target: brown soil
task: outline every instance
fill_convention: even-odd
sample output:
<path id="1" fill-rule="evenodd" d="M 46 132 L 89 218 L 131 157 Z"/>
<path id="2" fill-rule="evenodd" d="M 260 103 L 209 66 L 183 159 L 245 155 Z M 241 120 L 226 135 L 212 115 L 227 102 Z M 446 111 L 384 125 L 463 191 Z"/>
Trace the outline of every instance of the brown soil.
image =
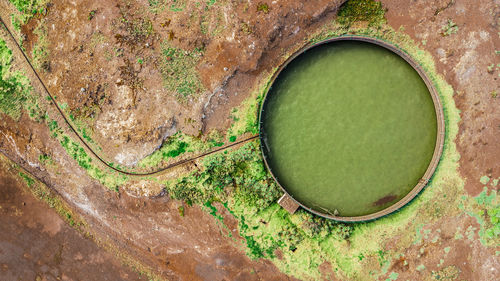
<path id="1" fill-rule="evenodd" d="M 469 194 L 474 196 L 483 190 L 483 185 L 477 180 L 482 176 L 487 175 L 494 178 L 500 177 L 500 141 L 500 94 L 496 98 L 492 96 L 493 92 L 500 93 L 499 70 L 488 73 L 488 65 L 500 63 L 500 56 L 495 54 L 500 44 L 500 38 L 498 34 L 500 7 L 495 1 L 452 1 L 448 0 L 434 1 L 383 1 L 384 6 L 388 8 L 386 15 L 389 24 L 396 29 L 403 27 L 405 33 L 409 34 L 423 48 L 433 54 L 438 70 L 454 88 L 457 107 L 461 110 L 461 121 L 456 142 L 461 156 L 460 161 L 460 172 L 466 180 L 465 187 Z M 458 25 L 458 33 L 447 36 L 442 36 L 442 29 L 449 18 Z"/>
<path id="2" fill-rule="evenodd" d="M 480 229 L 474 218 L 462 215 L 455 217 L 450 217 L 437 223 L 426 225 L 421 231 L 423 237 L 421 242 L 417 242 L 406 246 L 406 249 L 399 258 L 391 264 L 389 272 L 396 272 L 400 274 L 398 280 L 495 280 L 500 273 L 500 260 L 495 254 L 495 249 L 492 248 L 488 249 L 482 246 L 476 234 L 472 231 L 473 235 L 468 237 L 468 228 Z M 459 234 L 463 236 L 456 236 Z"/>
<path id="3" fill-rule="evenodd" d="M 500 37 L 498 33 L 498 23 L 499 5 L 493 1 L 480 1 L 472 2 L 463 0 L 449 1 L 382 1 L 388 10 L 386 16 L 389 25 L 396 29 L 400 28 L 434 56 L 438 72 L 453 86 L 455 102 L 461 111 L 461 120 L 456 142 L 460 155 L 459 170 L 465 181 L 465 191 L 472 196 L 479 194 L 485 185 L 481 184 L 479 180 L 484 175 L 494 178 L 500 177 L 500 118 L 500 97 L 493 97 L 492 92 L 500 92 L 499 72 L 488 73 L 488 65 L 500 63 L 500 56 L 494 54 L 500 44 Z M 457 215 L 450 215 L 425 225 L 420 232 L 423 237 L 421 242 L 411 244 L 396 237 L 387 241 L 387 249 L 399 247 L 405 249 L 399 258 L 392 262 L 387 274 L 381 280 L 388 278 L 390 272 L 399 273 L 398 280 L 496 280 L 500 273 L 500 260 L 494 248 L 485 248 L 479 241 L 477 232 L 480 227 L 476 220 L 462 213 Z M 459 27 L 457 33 L 444 37 L 441 32 L 449 18 Z M 488 188 L 498 190 L 498 186 L 488 185 Z"/>
<path id="4" fill-rule="evenodd" d="M 342 0 L 331 1 L 319 0 L 306 4 L 301 1 L 289 1 L 285 4 L 269 3 L 269 12 L 257 11 L 257 4 L 244 1 L 234 1 L 210 8 L 202 1 L 201 6 L 192 1 L 179 1 L 183 12 L 174 12 L 166 8 L 156 13 L 152 12 L 147 1 L 131 1 L 124 3 L 109 0 L 103 1 L 81 1 L 73 2 L 54 0 L 45 18 L 50 24 L 48 35 L 50 71 L 41 71 L 43 80 L 51 93 L 57 97 L 60 104 L 66 103 L 71 114 L 83 121 L 93 132 L 93 138 L 102 149 L 101 153 L 108 161 L 131 167 L 159 147 L 166 138 L 178 131 L 194 135 L 214 129 L 225 130 L 230 124 L 228 117 L 231 109 L 239 104 L 250 93 L 261 74 L 271 70 L 288 50 L 300 47 L 307 30 L 316 28 L 332 17 Z M 187 51 L 200 48 L 205 50 L 202 58 L 197 67 L 201 81 L 206 90 L 186 98 L 179 99 L 177 94 L 165 89 L 160 68 L 162 58 L 161 47 L 164 42 Z M 34 20 L 23 29 L 26 35 L 25 44 L 29 50 L 38 39 L 31 33 Z M 146 28 L 150 22 L 151 29 Z"/>
<path id="5" fill-rule="evenodd" d="M 92 108 L 85 120 L 94 130 L 94 138 L 110 162 L 132 164 L 158 147 L 167 136 L 179 130 L 196 135 L 200 129 L 227 129 L 229 111 L 246 97 L 272 68 L 278 66 L 286 54 L 302 46 L 305 36 L 331 20 L 340 1 L 272 1 L 269 13 L 257 12 L 255 1 L 232 1 L 227 7 L 206 15 L 209 35 L 202 31 L 201 18 L 191 17 L 198 8 L 189 0 L 183 12 L 164 11 L 154 16 L 147 8 L 148 1 L 138 1 L 128 5 L 111 1 L 55 1 L 48 14 L 51 70 L 42 73 L 42 78 L 60 103 L 67 103 L 70 111 L 83 107 Z M 184 217 L 180 215 L 179 208 L 183 203 L 163 197 L 137 198 L 109 190 L 90 178 L 51 136 L 46 125 L 32 121 L 24 114 L 18 123 L 4 116 L 0 120 L 0 151 L 51 187 L 85 218 L 93 235 L 119 255 L 131 256 L 156 270 L 168 280 L 290 280 L 267 260 L 252 261 L 244 253 L 243 239 L 237 235 L 236 221 L 222 206 L 216 206 L 225 219 L 226 229 L 199 207 L 184 206 Z M 495 51 L 500 45 L 498 34 L 498 1 L 441 1 L 385 0 L 387 23 L 396 29 L 400 28 L 434 56 L 438 70 L 453 87 L 462 119 L 456 141 L 460 154 L 460 172 L 466 180 L 466 191 L 475 196 L 484 186 L 478 182 L 481 176 L 500 177 L 500 130 L 499 97 L 493 98 L 492 92 L 500 92 L 497 70 L 488 74 L 488 65 L 500 63 Z M 17 237 L 1 232 L 0 254 L 23 242 L 14 252 L 19 262 L 16 266 L 3 261 L 0 274 L 34 280 L 36 273 L 64 274 L 74 279 L 84 279 L 75 269 L 101 279 L 101 268 L 106 268 L 109 280 L 138 277 L 66 226 L 28 194 L 20 194 L 14 180 L 1 176 L 2 189 L 9 191 L 0 197 L 9 207 L 2 202 L 1 228 L 12 228 L 22 234 Z M 388 238 L 387 249 L 398 246 L 405 249 L 404 255 L 392 263 L 389 271 L 399 272 L 399 280 L 425 280 L 434 271 L 451 277 L 459 273 L 460 280 L 494 280 L 500 266 L 493 249 L 484 248 L 476 239 L 454 238 L 456 229 L 479 228 L 475 221 L 464 215 L 450 215 L 424 226 L 431 234 L 419 244 L 412 244 L 397 237 Z M 184 102 L 164 89 L 161 75 L 154 62 L 159 61 L 162 38 L 171 38 L 170 44 L 188 50 L 203 46 L 206 52 L 197 67 L 206 91 Z M 137 41 L 125 39 L 132 35 L 120 21 L 123 12 L 128 13 L 130 20 L 152 19 L 154 34 Z M 459 26 L 458 33 L 443 37 L 440 33 L 449 18 Z M 320 266 L 325 280 L 334 279 L 335 271 L 328 262 Z M 55 160 L 52 167 L 39 165 L 39 154 L 48 154 Z M 23 30 L 27 35 L 27 49 L 36 41 L 28 24 Z M 173 178 L 181 171 L 197 168 L 193 164 L 167 174 Z M 72 264 L 78 252 L 86 262 Z M 108 60 L 109 53 L 117 50 L 123 54 Z M 149 63 L 137 64 L 137 57 L 144 57 Z M 21 66 L 20 56 L 16 55 L 14 65 Z M 25 261 L 24 252 L 30 252 L 31 260 Z M 38 239 L 42 242 L 34 246 L 27 243 Z M 98 11 L 90 21 L 88 13 Z M 61 258 L 53 259 L 62 248 Z M 225 28 L 216 29 L 222 20 Z M 424 263 L 425 269 L 416 269 Z M 25 277 L 24 271 L 33 273 Z"/>
<path id="6" fill-rule="evenodd" d="M 26 189 L 23 182 L 9 171 L 2 162 L 0 169 L 0 280 L 128 280 L 147 280 L 128 268 L 122 266 L 113 255 L 96 246 L 93 241 L 87 239 L 65 223 L 53 209 L 49 208 L 46 203 L 36 200 Z"/>

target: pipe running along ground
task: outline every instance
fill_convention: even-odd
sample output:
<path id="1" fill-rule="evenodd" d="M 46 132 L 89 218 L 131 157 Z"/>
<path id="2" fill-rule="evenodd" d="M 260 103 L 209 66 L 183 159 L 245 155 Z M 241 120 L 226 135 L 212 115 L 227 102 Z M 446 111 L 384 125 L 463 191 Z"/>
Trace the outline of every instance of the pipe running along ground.
<path id="1" fill-rule="evenodd" d="M 48 89 L 36 70 L 31 63 L 29 59 L 17 41 L 13 34 L 7 26 L 2 18 L 0 16 L 0 24 L 7 32 L 24 58 L 27 63 L 51 101 L 72 132 L 76 135 L 82 145 L 96 158 L 105 166 L 119 173 L 131 176 L 148 176 L 158 174 L 169 169 L 188 163 L 211 154 L 219 152 L 238 145 L 258 138 L 258 134 L 247 138 L 212 150 L 187 159 L 178 161 L 161 168 L 155 171 L 147 172 L 132 172 L 124 171 L 110 165 L 94 151 L 73 126 L 57 103 L 55 99 Z"/>

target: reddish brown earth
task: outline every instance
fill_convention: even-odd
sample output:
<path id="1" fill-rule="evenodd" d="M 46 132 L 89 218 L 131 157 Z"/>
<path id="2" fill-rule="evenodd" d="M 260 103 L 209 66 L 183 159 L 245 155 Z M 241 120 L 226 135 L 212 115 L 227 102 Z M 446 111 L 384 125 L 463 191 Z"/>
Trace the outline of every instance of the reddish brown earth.
<path id="1" fill-rule="evenodd" d="M 436 64 L 438 70 L 454 88 L 456 105 L 461 111 L 461 121 L 456 142 L 461 156 L 460 163 L 460 172 L 466 180 L 465 187 L 469 194 L 475 196 L 484 189 L 478 180 L 483 175 L 495 178 L 500 177 L 500 117 L 500 94 L 496 98 L 492 97 L 492 92 L 500 93 L 500 78 L 498 70 L 491 73 L 488 72 L 488 65 L 500 63 L 500 56 L 494 53 L 500 49 L 499 23 L 500 8 L 498 2 L 486 0 L 478 1 L 445 0 L 433 1 L 383 1 L 384 6 L 388 8 L 386 15 L 389 24 L 396 29 L 403 27 L 405 33 L 409 34 L 424 49 L 428 51 L 434 56 Z M 449 36 L 441 36 L 442 27 L 449 18 L 454 21 L 459 28 L 457 33 Z"/>
<path id="2" fill-rule="evenodd" d="M 402 28 L 408 34 L 424 49 L 433 55 L 438 71 L 453 88 L 455 92 L 454 98 L 460 114 L 459 132 L 455 141 L 460 154 L 459 167 L 460 173 L 465 180 L 465 191 L 472 196 L 478 195 L 485 185 L 478 180 L 485 175 L 494 178 L 500 177 L 500 110 L 500 97 L 492 97 L 492 92 L 500 92 L 499 74 L 497 70 L 492 73 L 488 73 L 488 65 L 500 63 L 500 56 L 494 53 L 500 48 L 499 23 L 498 18 L 500 9 L 498 1 L 414 1 L 382 1 L 387 10 L 386 16 L 389 25 L 396 29 Z M 438 221 L 424 226 L 422 242 L 407 246 L 401 257 L 392 263 L 389 272 L 393 271 L 399 273 L 398 280 L 497 280 L 500 273 L 500 260 L 496 252 L 498 248 L 485 248 L 479 241 L 477 233 L 480 226 L 474 218 L 463 214 L 456 216 L 443 217 Z M 459 28 L 457 33 L 447 36 L 441 36 L 442 27 L 450 18 Z M 402 242 L 396 236 L 387 243 L 388 250 Z M 489 189 L 499 190 L 499 186 L 488 185 Z"/>
<path id="3" fill-rule="evenodd" d="M 5 281 L 12 280 L 132 280 L 147 280 L 129 268 L 125 267 L 111 254 L 98 247 L 94 242 L 84 237 L 60 218 L 58 214 L 45 203 L 35 199 L 25 186 L 24 182 L 14 174 L 18 171 L 13 168 L 10 172 L 3 162 L 0 167 L 0 279 Z"/>
<path id="4" fill-rule="evenodd" d="M 128 35 L 120 24 L 111 22 L 120 18 L 120 9 L 115 1 L 79 1 L 73 2 L 55 0 L 48 14 L 51 69 L 42 73 L 42 78 L 61 103 L 67 102 L 70 109 L 97 104 L 95 123 L 88 124 L 97 128 L 94 137 L 110 160 L 122 153 L 133 151 L 131 160 L 149 153 L 160 144 L 164 137 L 178 130 L 195 134 L 201 129 L 225 129 L 229 125 L 228 112 L 247 96 L 271 69 L 281 62 L 286 54 L 301 46 L 306 35 L 334 18 L 339 1 L 276 1 L 268 13 L 256 12 L 257 2 L 233 1 L 219 15 L 227 15 L 227 28 L 214 36 L 203 35 L 199 25 L 189 25 L 190 13 L 162 13 L 155 15 L 144 9 L 147 0 L 123 6 L 132 19 L 140 19 L 143 14 L 151 18 L 156 35 L 141 41 L 120 43 L 115 34 Z M 181 218 L 178 207 L 183 203 L 161 197 L 156 199 L 131 197 L 107 189 L 88 176 L 51 136 L 45 124 L 35 123 L 24 114 L 18 123 L 3 115 L 0 121 L 0 151 L 61 194 L 62 198 L 85 218 L 93 235 L 110 247 L 112 252 L 131 256 L 152 267 L 168 280 L 289 280 L 267 260 L 252 261 L 244 253 L 242 240 L 235 231 L 237 221 L 219 205 L 233 237 L 208 214 L 198 207 L 185 206 L 185 215 Z M 434 57 L 438 71 L 455 90 L 455 100 L 461 112 L 460 130 L 456 140 L 460 154 L 460 173 L 465 179 L 465 188 L 470 195 L 477 195 L 483 188 L 478 179 L 484 175 L 495 178 L 500 177 L 500 97 L 494 98 L 490 93 L 500 90 L 497 71 L 488 74 L 487 67 L 492 63 L 498 64 L 500 56 L 494 54 L 500 45 L 498 33 L 498 1 L 458 1 L 382 0 L 389 25 L 396 29 L 401 28 Z M 0 275 L 34 279 L 36 273 L 63 274 L 77 280 L 83 277 L 73 270 L 79 266 L 91 276 L 109 276 L 108 280 L 133 280 L 138 276 L 64 224 L 42 204 L 20 191 L 16 179 L 3 175 L 1 186 L 2 212 L 0 257 L 15 245 L 26 243 L 10 252 L 21 263 L 0 268 Z M 484 248 L 477 239 L 455 239 L 454 229 L 480 228 L 471 217 L 461 215 L 444 218 L 423 228 L 430 233 L 421 244 L 407 245 L 405 255 L 392 263 L 389 271 L 399 272 L 399 280 L 425 280 L 431 271 L 444 271 L 441 276 L 459 276 L 461 280 L 494 280 L 500 266 L 494 248 Z M 152 62 L 143 66 L 136 63 L 137 56 L 146 57 L 153 62 L 159 59 L 160 38 L 169 38 L 171 30 L 175 33 L 171 41 L 174 46 L 190 50 L 203 44 L 206 51 L 197 68 L 206 91 L 194 100 L 182 103 L 163 88 L 159 71 Z M 451 18 L 459 27 L 458 33 L 442 37 L 441 28 Z M 54 168 L 48 168 L 38 164 L 39 154 L 50 154 L 55 160 Z M 124 49 L 124 55 L 108 61 L 105 54 L 116 47 Z M 92 49 L 92 36 L 99 29 L 106 41 Z M 23 29 L 27 36 L 25 43 L 28 49 L 36 40 L 29 25 Z M 326 280 L 333 278 L 334 272 L 328 262 L 320 266 Z M 387 243 L 387 249 L 404 242 L 393 236 Z M 208 22 L 215 29 L 220 18 L 214 12 Z M 70 266 L 71 259 L 79 258 L 78 252 L 86 262 Z M 172 172 L 173 177 L 178 172 L 197 168 L 190 164 Z M 17 52 L 14 64 L 25 68 Z M 22 235 L 15 237 L 2 230 L 11 229 Z M 88 13 L 97 9 L 96 17 L 89 21 Z M 101 268 L 108 268 L 108 275 L 99 275 Z M 38 85 L 34 85 L 41 96 L 45 95 Z M 38 239 L 40 243 L 31 245 L 26 242 Z M 429 264 L 422 270 L 416 269 L 422 263 Z M 248 27 L 255 32 L 245 36 Z M 28 251 L 30 259 L 23 257 Z M 91 266 L 100 269 L 93 272 Z M 30 271 L 30 276 L 21 275 Z"/>
<path id="5" fill-rule="evenodd" d="M 475 229 L 471 233 L 480 228 L 475 219 L 465 215 L 454 217 L 450 217 L 445 220 L 425 226 L 422 230 L 422 241 L 414 244 L 407 248 L 405 252 L 391 264 L 389 271 L 399 272 L 399 280 L 486 280 L 491 281 L 495 280 L 500 273 L 500 260 L 496 254 L 494 248 L 486 249 L 480 242 L 476 234 L 469 236 L 466 230 L 470 227 Z M 389 243 L 386 249 L 390 251 L 392 243 L 396 244 L 400 241 L 396 238 Z M 463 233 L 464 237 L 458 238 L 456 233 Z M 424 264 L 424 268 L 418 267 Z M 455 232 L 456 229 L 463 230 Z"/>
<path id="6" fill-rule="evenodd" d="M 229 112 L 246 98 L 263 74 L 271 70 L 289 50 L 302 46 L 302 39 L 309 30 L 317 28 L 333 17 L 341 1 L 317 0 L 306 3 L 297 0 L 269 4 L 269 12 L 257 11 L 258 2 L 236 1 L 217 3 L 212 7 L 208 7 L 203 0 L 199 6 L 193 1 L 181 1 L 183 12 L 173 12 L 166 8 L 156 14 L 149 8 L 148 1 L 78 1 L 74 2 L 53 0 L 44 19 L 49 23 L 47 38 L 48 42 L 50 71 L 40 71 L 43 80 L 61 104 L 67 103 L 69 111 L 90 127 L 95 141 L 102 149 L 101 153 L 108 161 L 132 167 L 141 159 L 156 150 L 166 138 L 178 131 L 194 135 L 215 129 L 224 130 L 230 125 Z M 161 46 L 166 42 L 174 47 L 189 51 L 199 48 L 206 50 L 196 68 L 205 90 L 181 100 L 174 93 L 164 88 L 161 71 Z M 26 37 L 24 43 L 29 51 L 38 40 L 33 32 L 34 20 L 22 29 Z M 151 23 L 151 33 L 136 32 L 138 26 L 146 26 Z M 145 63 L 138 63 L 138 58 L 142 58 Z M 94 10 L 94 16 L 88 16 Z"/>

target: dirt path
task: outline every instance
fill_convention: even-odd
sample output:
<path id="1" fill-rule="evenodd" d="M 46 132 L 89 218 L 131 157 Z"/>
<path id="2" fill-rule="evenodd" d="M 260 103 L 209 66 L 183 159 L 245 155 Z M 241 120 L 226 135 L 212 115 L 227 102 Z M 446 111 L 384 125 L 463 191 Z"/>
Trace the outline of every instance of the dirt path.
<path id="1" fill-rule="evenodd" d="M 0 162 L 0 280 L 101 280 L 147 280 L 129 268 L 123 266 L 114 256 L 100 248 L 92 241 L 84 237 L 60 218 L 58 214 L 45 203 L 34 198 L 26 188 L 24 182 L 17 176 L 12 174 L 15 170 L 9 171 L 4 164 Z"/>

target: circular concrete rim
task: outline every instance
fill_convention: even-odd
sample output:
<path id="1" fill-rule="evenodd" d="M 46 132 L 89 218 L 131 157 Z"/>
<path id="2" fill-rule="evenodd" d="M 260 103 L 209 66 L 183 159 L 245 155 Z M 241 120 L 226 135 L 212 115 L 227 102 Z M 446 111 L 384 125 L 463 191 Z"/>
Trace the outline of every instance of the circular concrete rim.
<path id="1" fill-rule="evenodd" d="M 392 44 L 376 38 L 364 36 L 352 35 L 344 35 L 323 40 L 317 43 L 306 45 L 291 56 L 281 65 L 271 78 L 259 111 L 259 135 L 261 151 L 266 167 L 281 190 L 300 206 L 312 213 L 328 219 L 345 222 L 360 222 L 373 220 L 390 214 L 398 210 L 403 207 L 417 196 L 427 184 L 435 171 L 440 160 L 444 146 L 445 130 L 444 114 L 439 95 L 432 81 L 425 73 L 419 64 L 417 63 L 404 51 Z M 414 188 L 404 197 L 392 205 L 380 211 L 368 215 L 348 217 L 338 216 L 323 213 L 312 209 L 306 206 L 297 200 L 282 186 L 273 173 L 267 161 L 263 138 L 262 113 L 269 91 L 280 73 L 291 61 L 304 52 L 314 47 L 324 44 L 337 41 L 348 41 L 346 40 L 368 42 L 383 47 L 393 52 L 398 55 L 411 65 L 417 72 L 426 85 L 431 95 L 435 109 L 437 124 L 437 129 L 436 142 L 432 158 L 426 171 Z"/>

